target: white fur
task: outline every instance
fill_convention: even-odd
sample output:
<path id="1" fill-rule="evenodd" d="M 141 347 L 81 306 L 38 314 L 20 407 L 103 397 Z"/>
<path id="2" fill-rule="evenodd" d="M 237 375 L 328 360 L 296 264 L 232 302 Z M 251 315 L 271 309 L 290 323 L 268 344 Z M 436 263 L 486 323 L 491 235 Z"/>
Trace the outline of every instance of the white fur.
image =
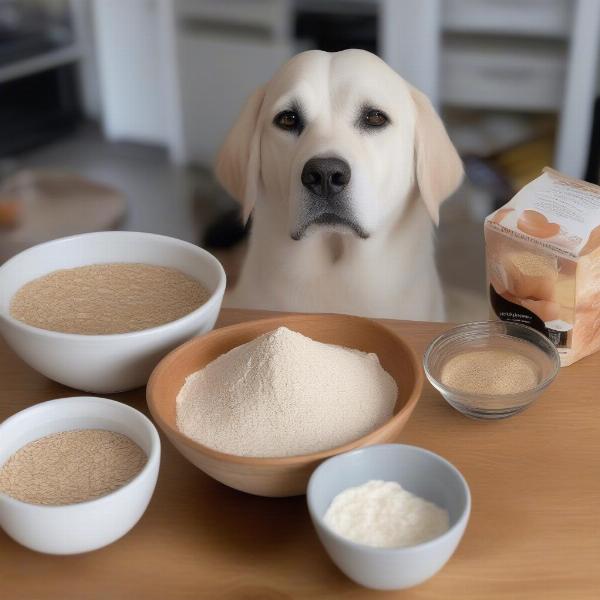
<path id="1" fill-rule="evenodd" d="M 433 222 L 437 223 L 440 203 L 456 188 L 462 177 L 462 165 L 440 121 L 426 98 L 375 56 L 364 51 L 352 50 L 332 54 L 318 51 L 303 52 L 284 65 L 267 86 L 259 89 L 248 101 L 223 146 L 217 164 L 217 176 L 229 192 L 243 204 L 245 216 L 254 211 L 248 252 L 238 285 L 227 295 L 227 306 L 293 311 L 350 313 L 366 316 L 426 320 L 444 320 L 444 302 L 433 253 Z M 299 176 L 306 161 L 316 156 L 336 156 L 348 161 L 352 171 L 348 198 L 357 221 L 370 237 L 362 240 L 350 229 L 312 224 L 302 239 L 295 241 L 290 237 L 302 220 L 308 201 Z M 288 108 L 293 100 L 301 107 L 307 124 L 300 137 L 277 128 L 272 123 L 276 113 Z M 364 131 L 355 126 L 361 106 L 366 104 L 385 111 L 392 123 L 383 129 Z"/>

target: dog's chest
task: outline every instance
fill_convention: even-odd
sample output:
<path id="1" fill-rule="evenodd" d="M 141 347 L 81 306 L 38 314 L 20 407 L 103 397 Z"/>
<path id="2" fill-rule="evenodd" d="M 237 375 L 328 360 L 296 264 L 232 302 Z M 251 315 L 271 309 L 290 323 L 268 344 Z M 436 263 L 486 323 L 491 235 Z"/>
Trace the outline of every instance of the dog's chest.
<path id="1" fill-rule="evenodd" d="M 335 232 L 296 242 L 283 239 L 277 243 L 255 230 L 240 283 L 230 297 L 228 304 L 232 306 L 288 311 L 345 313 L 365 316 L 428 320 L 443 320 L 443 298 L 433 256 L 433 241 L 428 231 L 415 227 L 398 236 L 380 236 L 365 241 Z"/>
<path id="2" fill-rule="evenodd" d="M 384 256 L 375 257 L 347 256 L 334 240 L 320 258 L 291 266 L 277 276 L 273 273 L 269 280 L 270 296 L 280 310 L 319 312 L 338 312 L 370 316 L 422 319 L 443 318 L 443 301 L 438 277 L 434 265 L 425 261 L 415 266 L 414 257 Z"/>

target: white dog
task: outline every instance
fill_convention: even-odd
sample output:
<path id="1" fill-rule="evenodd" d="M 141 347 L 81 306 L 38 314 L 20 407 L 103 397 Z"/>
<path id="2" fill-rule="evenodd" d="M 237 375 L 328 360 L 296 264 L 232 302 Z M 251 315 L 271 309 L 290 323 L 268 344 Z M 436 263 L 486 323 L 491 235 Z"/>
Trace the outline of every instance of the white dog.
<path id="1" fill-rule="evenodd" d="M 242 203 L 245 219 L 254 211 L 248 251 L 239 282 L 227 299 L 227 306 L 288 311 L 349 313 L 365 316 L 423 320 L 444 320 L 444 302 L 434 259 L 433 223 L 437 224 L 440 204 L 458 187 L 463 175 L 462 164 L 440 120 L 426 97 L 404 80 L 376 56 L 358 49 L 334 53 L 310 51 L 297 55 L 284 65 L 267 85 L 258 89 L 248 100 L 219 153 L 216 169 L 217 178 L 231 195 Z"/>

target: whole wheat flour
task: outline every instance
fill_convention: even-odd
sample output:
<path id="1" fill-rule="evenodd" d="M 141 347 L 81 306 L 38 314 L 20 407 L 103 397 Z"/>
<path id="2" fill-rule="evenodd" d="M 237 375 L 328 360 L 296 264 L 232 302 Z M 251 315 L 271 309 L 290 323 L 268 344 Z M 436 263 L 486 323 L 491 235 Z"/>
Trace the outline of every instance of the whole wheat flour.
<path id="1" fill-rule="evenodd" d="M 63 505 L 86 501 L 97 498 L 123 486 L 135 476 L 146 464 L 147 458 L 143 450 L 128 437 L 111 431 L 94 429 L 86 429 L 56 433 L 27 444 L 12 455 L 0 469 L 0 491 L 23 502 L 46 505 Z"/>
<path id="2" fill-rule="evenodd" d="M 35 327 L 53 331 L 88 335 L 126 333 L 158 326 L 178 319 L 190 313 L 208 300 L 210 294 L 198 281 L 173 268 L 137 263 L 108 263 L 58 270 L 29 282 L 19 289 L 11 301 L 10 313 L 12 317 Z"/>
<path id="3" fill-rule="evenodd" d="M 382 368 L 376 355 L 338 346 L 317 342 L 294 331 L 281 327 L 231 350 L 188 377 L 178 395 L 176 405 L 177 427 L 182 433 L 211 448 L 234 455 L 261 457 L 291 456 L 321 451 L 353 441 L 377 428 L 392 416 L 398 389 L 393 378 Z"/>

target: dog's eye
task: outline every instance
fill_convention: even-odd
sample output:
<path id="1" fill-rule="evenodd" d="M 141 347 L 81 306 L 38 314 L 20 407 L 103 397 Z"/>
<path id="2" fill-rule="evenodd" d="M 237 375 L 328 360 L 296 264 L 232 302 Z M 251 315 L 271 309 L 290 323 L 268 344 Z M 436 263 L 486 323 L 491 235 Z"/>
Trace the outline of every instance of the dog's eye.
<path id="1" fill-rule="evenodd" d="M 387 124 L 389 120 L 387 116 L 383 111 L 375 109 L 371 109 L 364 112 L 362 121 L 365 127 L 381 127 Z"/>
<path id="2" fill-rule="evenodd" d="M 301 128 L 301 122 L 300 117 L 297 112 L 290 110 L 286 110 L 277 114 L 274 119 L 273 123 L 281 129 L 288 131 L 299 131 Z"/>

